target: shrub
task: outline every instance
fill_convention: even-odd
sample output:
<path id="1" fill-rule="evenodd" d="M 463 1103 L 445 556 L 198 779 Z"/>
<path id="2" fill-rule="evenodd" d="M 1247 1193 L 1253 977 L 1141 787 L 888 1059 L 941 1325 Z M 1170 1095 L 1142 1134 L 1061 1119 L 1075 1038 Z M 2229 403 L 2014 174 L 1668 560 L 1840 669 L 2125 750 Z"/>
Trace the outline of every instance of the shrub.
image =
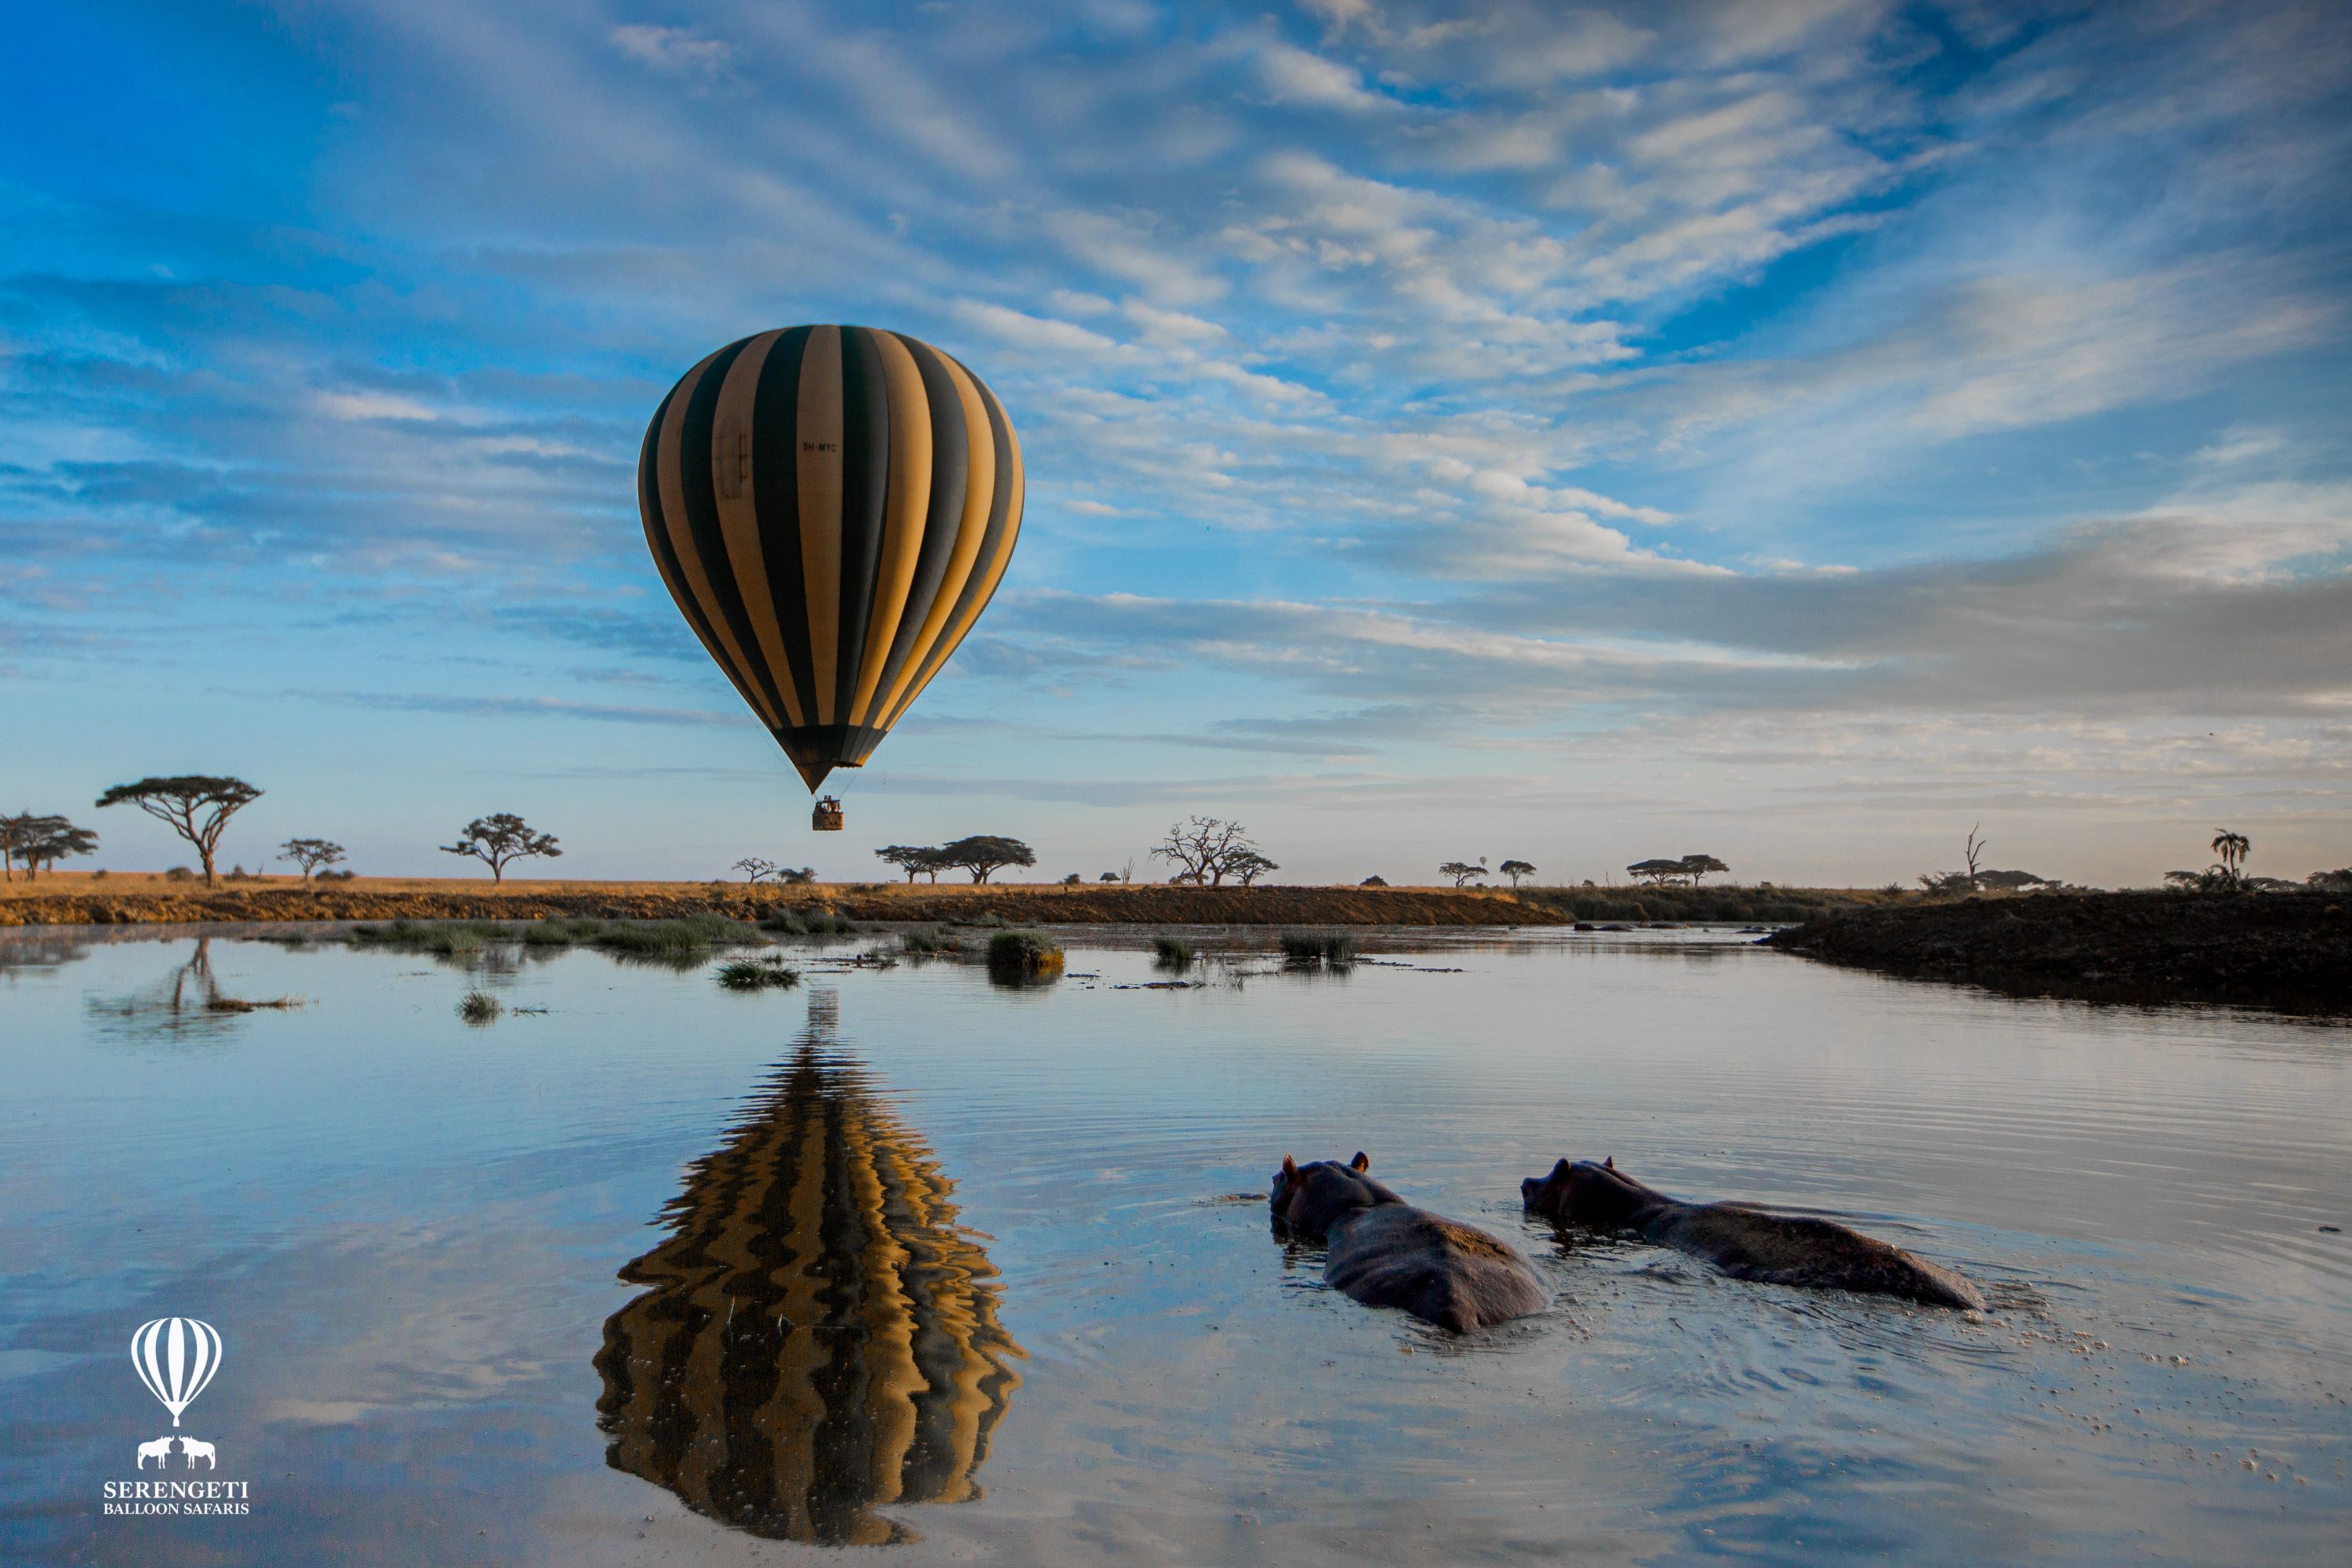
<path id="1" fill-rule="evenodd" d="M 1366 888 L 1387 888 L 1390 884 L 1381 877 L 1376 874 L 1364 879 L 1359 886 Z"/>
<path id="2" fill-rule="evenodd" d="M 322 870 L 315 874 L 313 880 L 317 882 L 349 882 L 354 879 L 356 873 L 348 868 Z"/>
<path id="3" fill-rule="evenodd" d="M 789 967 L 781 957 L 772 955 L 761 959 L 739 959 L 724 963 L 716 973 L 720 987 L 735 991 L 754 992 L 768 989 L 789 989 L 798 985 L 801 977 L 798 971 Z"/>
<path id="4" fill-rule="evenodd" d="M 469 1026 L 483 1027 L 494 1022 L 504 1011 L 502 1005 L 495 995 L 475 989 L 467 993 L 457 1005 L 457 1014 Z"/>
<path id="5" fill-rule="evenodd" d="M 1083 884 L 1083 879 L 1081 874 L 1074 872 L 1066 876 L 1062 880 L 1062 885 L 1071 887 L 1076 887 Z"/>
<path id="6" fill-rule="evenodd" d="M 164 880 L 175 883 L 190 882 L 195 879 L 195 875 L 191 868 L 184 866 L 175 866 L 163 872 Z"/>
<path id="7" fill-rule="evenodd" d="M 1064 964 L 1064 953 L 1058 945 L 1041 932 L 1011 930 L 992 937 L 987 951 L 987 963 L 992 978 L 1016 982 L 1047 977 L 1060 973 Z"/>
<path id="8" fill-rule="evenodd" d="M 1189 967 L 1196 957 L 1196 951 L 1192 944 L 1180 938 L 1161 936 L 1154 939 L 1155 963 L 1160 967 L 1180 972 Z"/>
<path id="9" fill-rule="evenodd" d="M 92 870 L 89 874 L 89 879 L 94 881 L 106 879 L 110 874 L 106 868 L 100 868 Z"/>

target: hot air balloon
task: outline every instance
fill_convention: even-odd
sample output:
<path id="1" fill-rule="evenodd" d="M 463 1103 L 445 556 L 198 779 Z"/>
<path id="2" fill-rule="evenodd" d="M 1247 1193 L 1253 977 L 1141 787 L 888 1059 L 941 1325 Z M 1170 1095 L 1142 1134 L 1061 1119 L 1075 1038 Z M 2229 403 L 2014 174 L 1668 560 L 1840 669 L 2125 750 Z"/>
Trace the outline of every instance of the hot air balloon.
<path id="1" fill-rule="evenodd" d="M 985 384 L 955 359 L 908 335 L 854 326 L 814 325 L 769 331 L 721 347 L 685 374 L 656 411 L 641 447 L 637 490 L 646 539 L 664 582 L 688 624 L 814 792 L 834 767 L 860 767 L 971 630 L 1003 577 L 1019 530 L 1024 495 L 1020 446 L 1007 416 Z M 815 826 L 841 826 L 836 805 L 819 807 Z"/>

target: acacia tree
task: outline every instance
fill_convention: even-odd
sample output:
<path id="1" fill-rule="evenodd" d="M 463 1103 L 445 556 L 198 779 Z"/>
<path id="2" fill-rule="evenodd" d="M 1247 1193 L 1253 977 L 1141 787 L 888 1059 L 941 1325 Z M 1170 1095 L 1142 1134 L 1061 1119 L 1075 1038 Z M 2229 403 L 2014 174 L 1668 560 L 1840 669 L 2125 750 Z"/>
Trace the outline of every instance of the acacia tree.
<path id="1" fill-rule="evenodd" d="M 1440 874 L 1453 878 L 1454 887 L 1458 889 L 1473 879 L 1484 879 L 1487 873 L 1485 863 L 1485 857 L 1481 857 L 1475 864 L 1461 861 L 1449 861 L 1439 866 Z"/>
<path id="2" fill-rule="evenodd" d="M 1708 854 L 1685 854 L 1678 863 L 1680 871 L 1694 886 L 1698 885 L 1706 875 L 1711 873 L 1728 873 L 1729 868 L 1726 863 Z"/>
<path id="3" fill-rule="evenodd" d="M 948 844 L 937 851 L 941 866 L 969 869 L 973 884 L 985 883 L 993 871 L 1006 866 L 1030 867 L 1035 864 L 1034 852 L 1023 841 L 1002 836 L 971 836 Z"/>
<path id="4" fill-rule="evenodd" d="M 95 832 L 74 826 L 66 816 L 21 813 L 12 817 L 0 817 L 0 864 L 21 859 L 26 868 L 28 881 L 37 879 L 38 870 L 44 864 L 53 868 L 58 858 L 88 855 L 97 850 L 99 840 Z"/>
<path id="5" fill-rule="evenodd" d="M 294 838 L 282 843 L 280 858 L 299 864 L 306 882 L 312 879 L 314 873 L 321 868 L 341 862 L 345 856 L 344 847 L 320 838 Z"/>
<path id="6" fill-rule="evenodd" d="M 1522 878 L 1534 875 L 1538 868 L 1521 859 L 1505 859 L 1497 868 L 1499 873 L 1510 879 L 1513 889 L 1517 888 Z"/>
<path id="7" fill-rule="evenodd" d="M 1149 851 L 1151 858 L 1165 859 L 1180 868 L 1172 880 L 1185 880 L 1214 886 L 1221 885 L 1224 876 L 1236 874 L 1240 856 L 1258 857 L 1258 847 L 1241 823 L 1195 816 L 1181 824 L 1172 825 L 1163 844 Z"/>
<path id="8" fill-rule="evenodd" d="M 2251 850 L 2251 841 L 2246 836 L 2226 829 L 2218 830 L 2210 848 L 2221 858 L 2221 868 L 2227 881 L 2233 884 L 2243 880 L 2242 866 Z"/>
<path id="9" fill-rule="evenodd" d="M 1259 876 L 1280 868 L 1277 864 L 1254 849 L 1246 849 L 1228 858 L 1225 868 L 1243 886 L 1252 886 Z"/>
<path id="10" fill-rule="evenodd" d="M 562 854 L 555 837 L 532 830 L 518 814 L 500 813 L 475 820 L 467 826 L 456 844 L 439 847 L 442 852 L 478 858 L 492 868 L 495 882 L 502 882 L 503 866 L 520 858 L 539 857 L 556 858 Z"/>
<path id="11" fill-rule="evenodd" d="M 779 868 L 775 863 L 762 858 L 747 857 L 734 863 L 731 868 L 745 872 L 748 882 L 755 885 L 763 879 L 776 874 Z"/>
<path id="12" fill-rule="evenodd" d="M 0 816 L 0 879 L 13 881 L 14 865 L 24 846 L 31 840 L 32 825 L 43 819 L 27 811 L 12 816 Z"/>
<path id="13" fill-rule="evenodd" d="M 215 852 L 228 818 L 265 792 L 238 778 L 223 775 L 152 776 L 108 789 L 95 804 L 101 808 L 130 802 L 163 823 L 197 849 L 207 887 L 215 883 Z"/>
<path id="14" fill-rule="evenodd" d="M 940 852 L 935 847 L 892 845 L 873 851 L 877 858 L 906 871 L 908 881 L 911 884 L 919 872 L 929 868 L 935 882 L 938 867 L 926 864 Z"/>

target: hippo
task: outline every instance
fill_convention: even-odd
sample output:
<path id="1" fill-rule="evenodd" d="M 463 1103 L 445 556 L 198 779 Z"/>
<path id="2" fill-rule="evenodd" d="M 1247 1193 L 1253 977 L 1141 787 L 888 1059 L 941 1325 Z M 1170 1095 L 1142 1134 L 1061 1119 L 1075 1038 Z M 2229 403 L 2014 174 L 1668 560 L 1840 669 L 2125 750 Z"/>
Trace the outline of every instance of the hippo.
<path id="1" fill-rule="evenodd" d="M 1360 1151 L 1349 1163 L 1321 1160 L 1301 1166 L 1286 1154 L 1271 1187 L 1270 1205 L 1276 1231 L 1328 1243 L 1325 1280 L 1364 1305 L 1397 1307 L 1449 1331 L 1464 1332 L 1541 1310 L 1550 1304 L 1550 1295 L 1528 1258 L 1506 1243 L 1482 1231 L 1408 1205 L 1398 1194 L 1367 1174 L 1369 1157 Z"/>
<path id="2" fill-rule="evenodd" d="M 1819 1218 L 1780 1215 L 1738 1203 L 1685 1204 L 1617 1172 L 1612 1157 L 1600 1163 L 1560 1159 L 1549 1174 L 1522 1181 L 1523 1205 L 1531 1215 L 1600 1231 L 1628 1232 L 1710 1262 L 1730 1278 L 1769 1283 L 1891 1295 L 1934 1306 L 1984 1310 L 1987 1300 L 1972 1281 L 1842 1225 Z"/>

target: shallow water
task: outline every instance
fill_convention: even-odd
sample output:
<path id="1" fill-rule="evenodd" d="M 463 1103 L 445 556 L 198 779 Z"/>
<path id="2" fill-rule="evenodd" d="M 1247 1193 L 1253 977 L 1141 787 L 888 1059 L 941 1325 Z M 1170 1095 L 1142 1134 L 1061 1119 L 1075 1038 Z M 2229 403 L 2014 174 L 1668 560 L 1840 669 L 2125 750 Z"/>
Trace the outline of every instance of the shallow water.
<path id="1" fill-rule="evenodd" d="M 469 971 L 414 955 L 210 940 L 106 941 L 20 933 L 0 949 L 0 1560 L 135 1563 L 775 1563 L 876 1541 L 897 1561 L 1341 1563 L 1514 1560 L 2342 1561 L 2352 1540 L 2352 1238 L 2319 1226 L 2352 1224 L 2352 1028 L 2216 1010 L 2105 1010 L 1865 976 L 1694 932 L 1465 942 L 1310 979 L 1249 957 L 1187 990 L 1120 989 L 1158 978 L 1144 952 L 1074 948 L 1060 984 L 1010 992 L 952 963 L 810 973 L 798 991 L 732 995 L 709 978 L 569 952 Z M 1565 1154 L 1601 1156 L 1670 1191 L 1833 1214 L 1971 1275 L 1996 1300 L 1985 1318 L 1729 1280 L 1656 1248 L 1561 1237 L 1518 1217 L 1516 1182 Z M 1277 1161 L 1356 1151 L 1411 1199 L 1488 1226 L 1534 1255 L 1559 1298 L 1543 1317 L 1457 1339 L 1324 1289 L 1317 1256 L 1273 1239 L 1260 1194 Z M 184 1425 L 250 1493 L 242 1517 L 105 1517 L 100 1494 L 170 1420 L 129 1364 L 131 1331 L 169 1314 L 215 1324 L 225 1356 Z M 521 1011 L 468 1028 L 454 1005 L 478 985 Z M 212 999 L 299 1000 L 288 1010 L 213 1011 Z"/>

